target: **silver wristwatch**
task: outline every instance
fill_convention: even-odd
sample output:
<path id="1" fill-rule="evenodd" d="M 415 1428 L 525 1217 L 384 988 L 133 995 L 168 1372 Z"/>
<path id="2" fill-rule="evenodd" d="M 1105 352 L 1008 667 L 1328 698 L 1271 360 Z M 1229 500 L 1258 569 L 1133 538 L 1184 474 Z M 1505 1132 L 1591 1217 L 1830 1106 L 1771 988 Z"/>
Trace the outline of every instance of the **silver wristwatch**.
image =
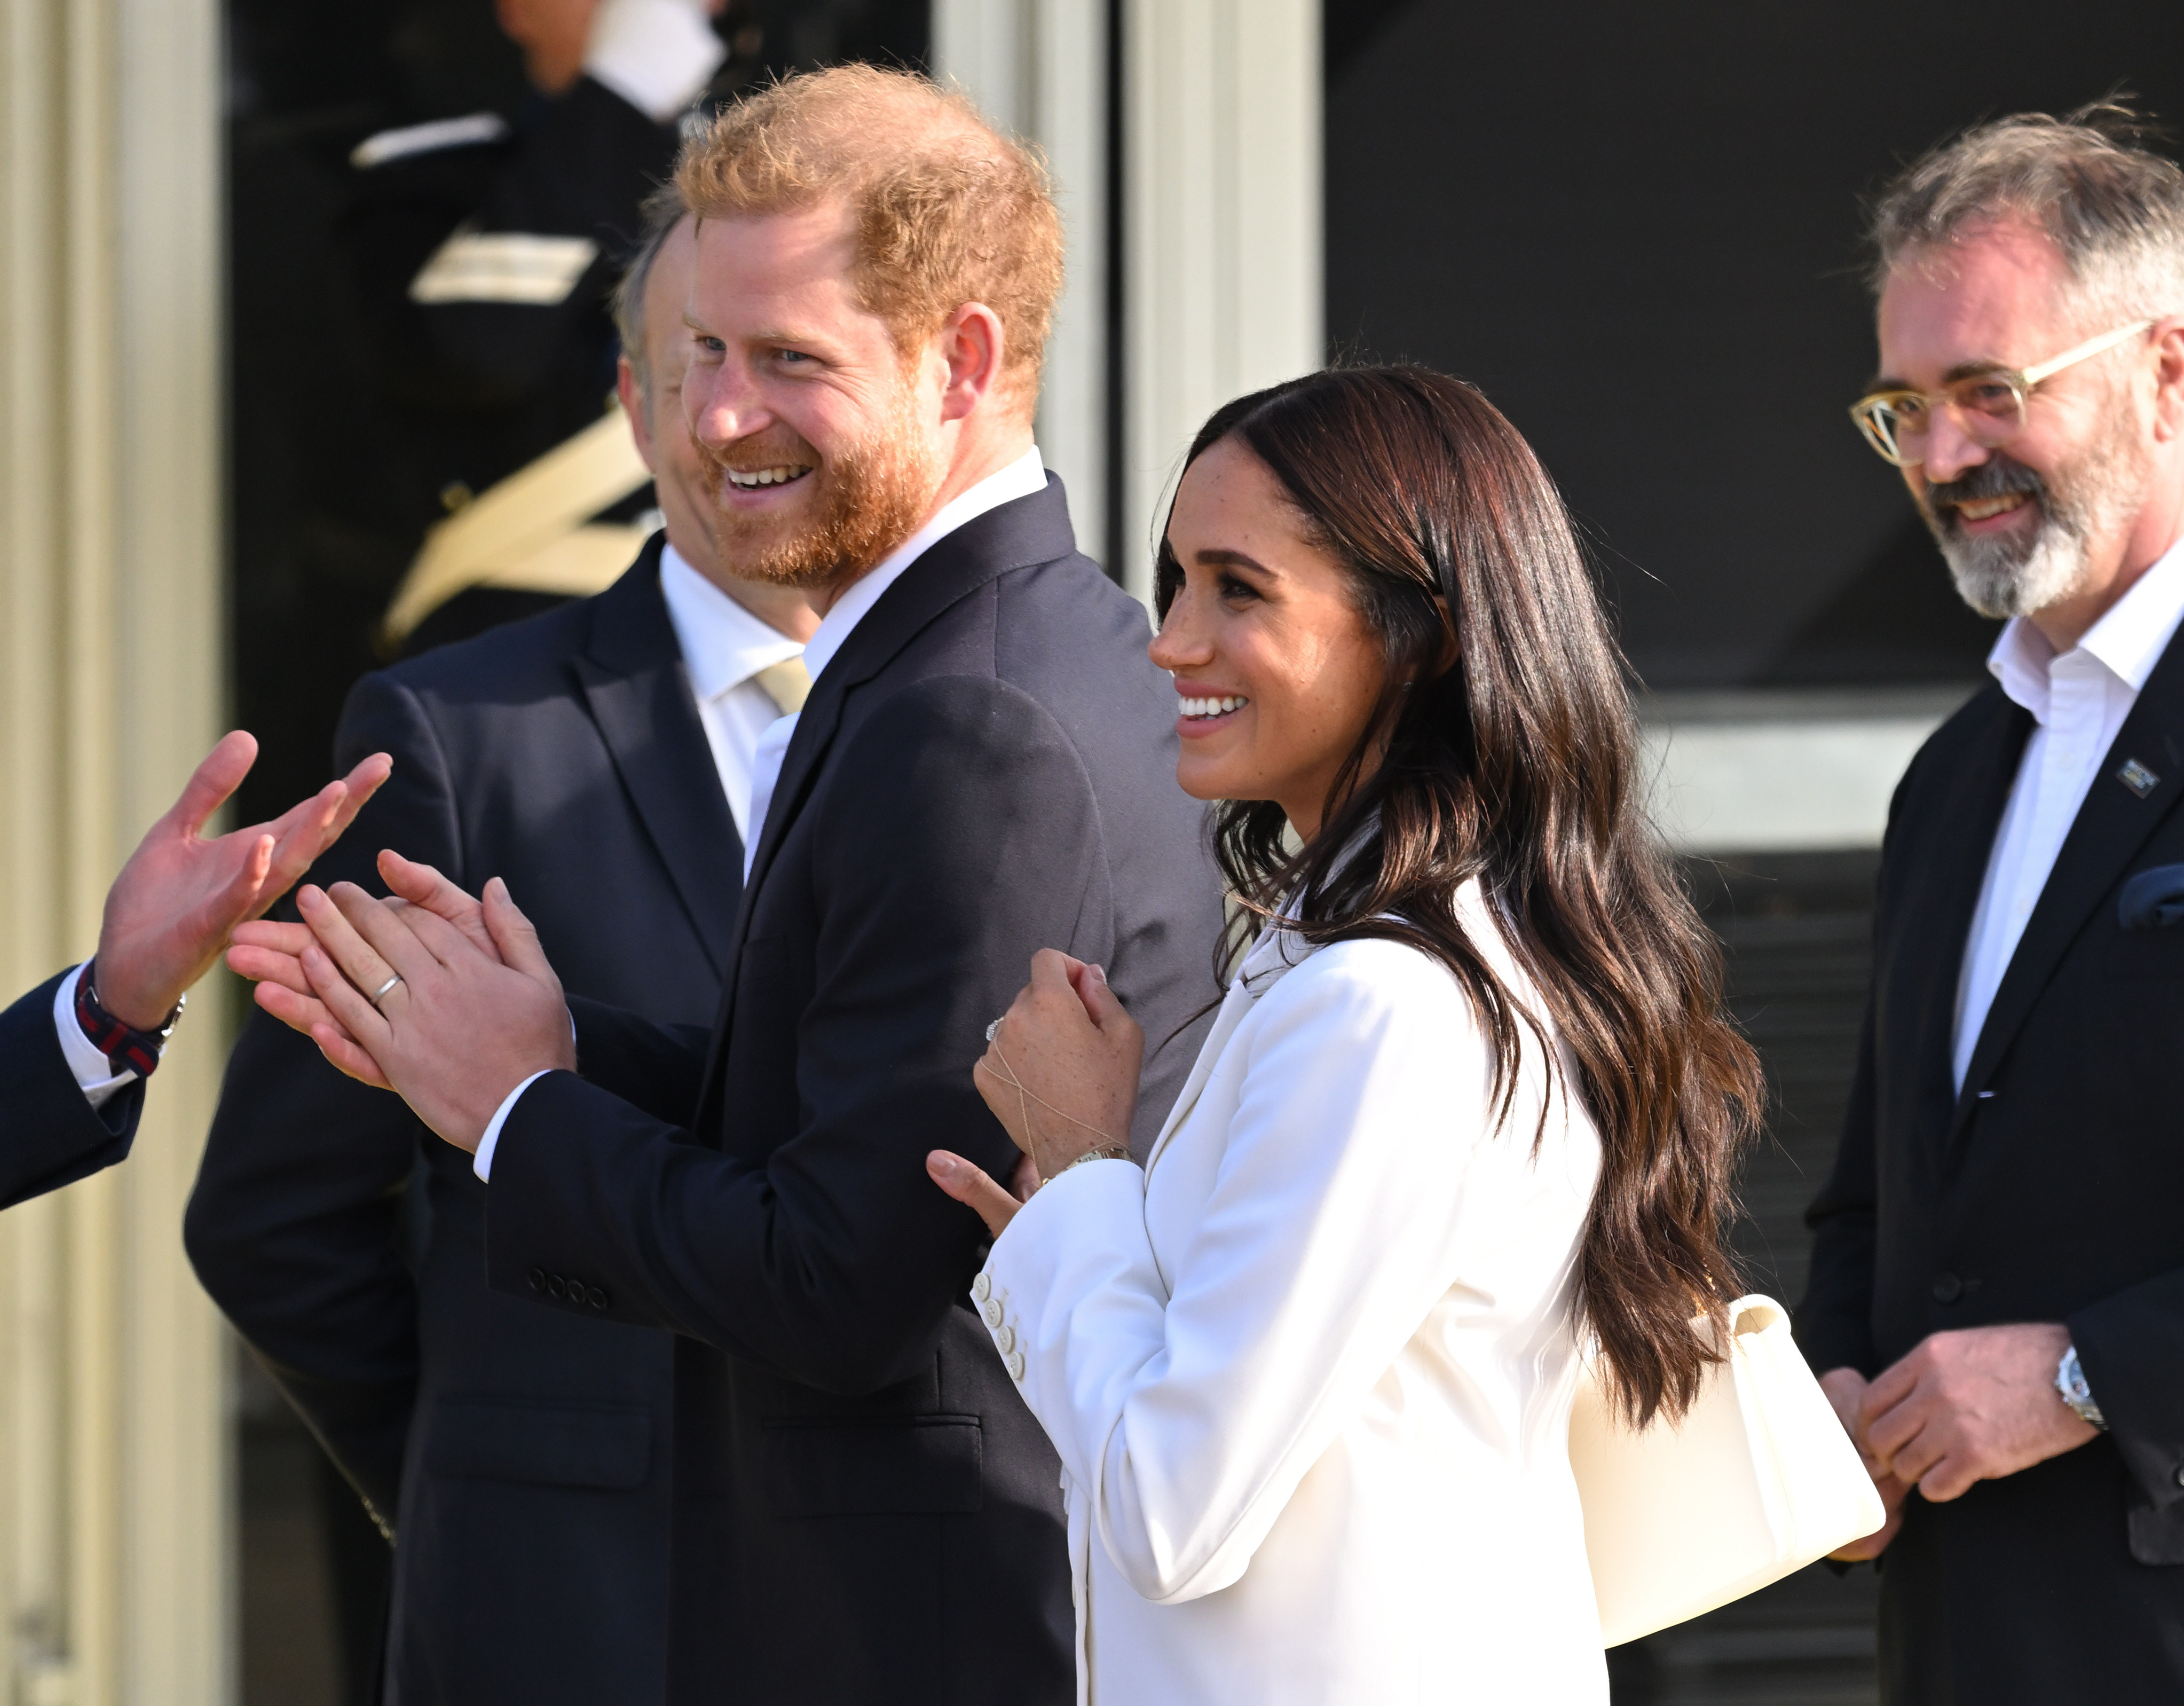
<path id="1" fill-rule="evenodd" d="M 2060 1359 L 2055 1378 L 2055 1388 L 2064 1403 L 2081 1419 L 2102 1431 L 2108 1431 L 2108 1424 L 2098 1403 L 2092 1398 L 2075 1345 L 2067 1348 Z"/>

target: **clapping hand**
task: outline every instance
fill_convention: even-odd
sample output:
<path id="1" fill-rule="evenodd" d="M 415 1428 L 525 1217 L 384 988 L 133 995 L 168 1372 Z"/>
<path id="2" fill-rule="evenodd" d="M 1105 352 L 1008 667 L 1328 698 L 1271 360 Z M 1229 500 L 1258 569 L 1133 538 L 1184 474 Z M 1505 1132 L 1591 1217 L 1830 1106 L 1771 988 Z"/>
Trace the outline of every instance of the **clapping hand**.
<path id="1" fill-rule="evenodd" d="M 301 925 L 256 925 L 237 934 L 230 966 L 257 984 L 257 1002 L 272 1016 L 310 1036 L 336 1067 L 359 1080 L 398 1092 L 428 1127 L 453 1144 L 473 1151 L 506 1094 L 536 1071 L 574 1068 L 574 1047 L 561 988 L 531 927 L 497 877 L 475 900 L 432 868 L 384 851 L 378 867 L 398 900 L 382 902 L 349 883 L 298 892 Z"/>
<path id="2" fill-rule="evenodd" d="M 988 1051 L 973 1069 L 979 1093 L 1024 1156 L 1007 1190 L 970 1162 L 950 1151 L 934 1151 L 928 1158 L 928 1173 L 945 1193 L 974 1208 L 997 1237 L 1037 1185 L 1094 1151 L 1125 1148 L 1136 1101 L 1144 1036 L 1108 986 L 1102 969 L 1054 950 L 1042 950 L 1032 959 L 1031 979 L 989 1035 Z"/>
<path id="3" fill-rule="evenodd" d="M 391 757 L 377 753 L 278 818 L 208 840 L 199 838 L 203 825 L 238 787 L 256 758 L 258 743 L 248 732 L 234 731 L 224 737 L 198 766 L 175 805 L 145 835 L 108 893 L 97 954 L 97 990 L 105 1009 L 130 1027 L 147 1030 L 159 1027 L 182 995 L 217 960 L 237 928 L 264 913 L 341 834 L 393 769 Z"/>

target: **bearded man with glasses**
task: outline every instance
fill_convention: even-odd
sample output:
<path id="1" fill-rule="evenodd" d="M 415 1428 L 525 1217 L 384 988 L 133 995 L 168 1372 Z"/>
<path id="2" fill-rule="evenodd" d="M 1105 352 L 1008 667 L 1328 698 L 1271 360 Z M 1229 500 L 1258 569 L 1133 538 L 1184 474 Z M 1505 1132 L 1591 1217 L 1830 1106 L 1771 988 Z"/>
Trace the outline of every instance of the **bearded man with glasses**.
<path id="1" fill-rule="evenodd" d="M 2024 115 L 1978 126 L 1913 164 L 1879 198 L 1874 227 L 1880 374 L 1851 413 L 1873 449 L 1898 470 L 1970 605 L 2008 622 L 1988 661 L 1994 677 L 1922 748 L 1898 789 L 1882 848 L 1872 988 L 1850 1111 L 1834 1172 L 1808 1216 L 1817 1236 L 1799 1336 L 1892 1510 L 1888 1525 L 1838 1558 L 1881 1559 L 1882 1699 L 1924 1706 L 2184 1698 L 2184 170 L 2141 145 L 2131 114 L 2110 105 L 2062 119 Z"/>

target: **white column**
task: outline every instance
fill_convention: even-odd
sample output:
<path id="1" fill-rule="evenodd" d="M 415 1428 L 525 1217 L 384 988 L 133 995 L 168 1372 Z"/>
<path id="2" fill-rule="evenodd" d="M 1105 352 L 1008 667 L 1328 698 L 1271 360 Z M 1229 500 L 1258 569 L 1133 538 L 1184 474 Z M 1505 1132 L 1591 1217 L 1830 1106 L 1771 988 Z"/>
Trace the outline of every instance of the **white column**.
<path id="1" fill-rule="evenodd" d="M 1174 475 L 1196 429 L 1220 403 L 1323 365 L 1323 314 L 1321 20 L 1318 0 L 1123 0 L 1125 361 L 1124 538 L 1115 545 L 1125 586 L 1150 597 L 1152 543 Z"/>
<path id="2" fill-rule="evenodd" d="M 938 74 L 961 84 L 991 121 L 1040 147 L 1053 174 L 1068 241 L 1068 281 L 1048 347 L 1037 430 L 1042 454 L 1066 483 L 1079 548 L 1105 562 L 1107 502 L 1107 0 L 936 0 L 933 8 L 933 58 Z"/>
<path id="3" fill-rule="evenodd" d="M 223 594 L 221 16 L 218 0 L 118 0 L 119 157 L 114 300 L 118 354 L 115 608 L 117 846 L 131 845 L 225 727 L 226 600 Z M 181 1245 L 181 1223 L 233 1032 L 225 1001 L 236 987 L 222 969 L 201 985 L 186 1043 L 162 1068 L 135 1155 L 119 1175 L 114 1289 L 120 1314 L 119 1421 L 120 1698 L 133 1706 L 226 1703 L 237 1688 L 224 1342 L 219 1314 L 197 1284 Z"/>
<path id="4" fill-rule="evenodd" d="M 224 615 L 220 536 L 220 14 L 217 0 L 0 0 L 0 1000 L 89 952 L 106 882 L 220 728 Z M 38 1706 L 220 1706 L 232 1698 L 230 1509 L 218 1324 L 180 1249 L 180 1217 L 225 1054 L 224 987 L 203 987 L 152 1090 L 134 1157 L 125 1166 L 0 1217 L 0 1697 Z"/>

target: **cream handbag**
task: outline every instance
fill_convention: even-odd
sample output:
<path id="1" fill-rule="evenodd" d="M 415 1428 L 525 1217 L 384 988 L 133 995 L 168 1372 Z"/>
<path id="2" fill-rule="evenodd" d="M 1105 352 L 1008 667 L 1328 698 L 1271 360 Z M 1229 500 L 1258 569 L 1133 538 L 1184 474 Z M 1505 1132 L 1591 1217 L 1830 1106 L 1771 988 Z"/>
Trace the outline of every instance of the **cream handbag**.
<path id="1" fill-rule="evenodd" d="M 1886 1510 L 1858 1456 L 1792 1339 L 1787 1312 L 1771 1299 L 1750 1295 L 1729 1306 L 1729 1354 L 1711 1368 L 1697 1401 L 1677 1425 L 1661 1420 L 1635 1432 L 1610 1409 L 1602 1385 L 1587 1374 L 1570 1419 L 1569 1453 L 1580 1499 L 1604 1646 L 1613 1647 L 1702 1614 L 1755 1591 L 1882 1526 Z"/>

